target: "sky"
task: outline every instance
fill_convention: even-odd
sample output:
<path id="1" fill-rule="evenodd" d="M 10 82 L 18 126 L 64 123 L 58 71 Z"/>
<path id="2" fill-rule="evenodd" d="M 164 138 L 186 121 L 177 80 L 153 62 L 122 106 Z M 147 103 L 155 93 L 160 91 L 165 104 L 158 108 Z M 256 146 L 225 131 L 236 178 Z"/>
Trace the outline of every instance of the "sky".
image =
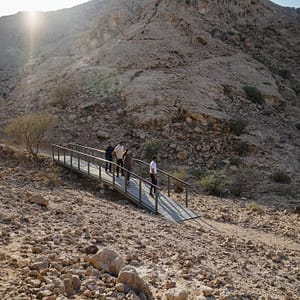
<path id="1" fill-rule="evenodd" d="M 71 7 L 89 1 L 85 0 L 9 0 L 3 1 L 0 6 L 0 16 L 14 14 L 20 11 L 25 11 L 23 10 L 32 11 L 45 11 L 54 10 Z M 271 0 L 278 4 L 283 6 L 296 7 L 300 7 L 300 0 Z"/>

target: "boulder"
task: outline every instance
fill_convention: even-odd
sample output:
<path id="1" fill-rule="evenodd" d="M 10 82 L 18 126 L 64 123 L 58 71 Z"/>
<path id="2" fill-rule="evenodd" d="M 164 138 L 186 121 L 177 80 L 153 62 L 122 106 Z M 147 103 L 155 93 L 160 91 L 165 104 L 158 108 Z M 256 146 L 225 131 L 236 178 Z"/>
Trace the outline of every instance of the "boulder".
<path id="1" fill-rule="evenodd" d="M 122 257 L 114 251 L 106 248 L 103 249 L 98 251 L 95 255 L 88 259 L 88 260 L 95 268 L 100 269 L 101 269 L 110 273 L 113 275 L 118 276 L 119 272 L 123 268 L 125 264 Z"/>
<path id="2" fill-rule="evenodd" d="M 108 139 L 110 138 L 110 134 L 107 132 L 102 130 L 98 130 L 96 134 L 97 138 L 102 139 Z"/>
<path id="3" fill-rule="evenodd" d="M 127 286 L 132 290 L 138 295 L 140 294 L 144 294 L 148 300 L 153 299 L 155 299 L 154 298 L 148 284 L 139 276 L 135 268 L 131 266 L 127 266 L 123 268 L 122 268 L 117 279 L 117 283 L 122 283 Z"/>

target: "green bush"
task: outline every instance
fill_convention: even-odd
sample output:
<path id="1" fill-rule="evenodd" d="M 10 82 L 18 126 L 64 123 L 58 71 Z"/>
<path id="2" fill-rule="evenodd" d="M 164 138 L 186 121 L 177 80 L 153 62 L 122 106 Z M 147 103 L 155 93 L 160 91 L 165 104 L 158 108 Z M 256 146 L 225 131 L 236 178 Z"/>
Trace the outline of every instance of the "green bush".
<path id="1" fill-rule="evenodd" d="M 191 171 L 191 174 L 198 179 L 207 175 L 207 172 L 200 169 L 195 169 Z"/>
<path id="2" fill-rule="evenodd" d="M 251 86 L 244 86 L 243 89 L 246 94 L 248 100 L 249 100 L 254 103 L 259 104 L 264 104 L 264 98 L 260 91 L 255 87 Z"/>
<path id="3" fill-rule="evenodd" d="M 226 185 L 223 179 L 218 177 L 214 175 L 209 175 L 200 179 L 199 182 L 200 186 L 202 186 L 209 195 L 222 196 L 225 194 L 225 189 Z"/>
<path id="4" fill-rule="evenodd" d="M 285 184 L 289 184 L 291 182 L 291 178 L 284 172 L 280 171 L 273 173 L 271 177 L 274 182 Z"/>
<path id="5" fill-rule="evenodd" d="M 12 120 L 10 124 L 4 128 L 4 132 L 13 139 L 17 142 L 21 142 L 25 145 L 26 149 L 32 156 L 36 158 L 42 141 L 43 141 L 47 131 L 51 129 L 55 126 L 55 121 L 54 117 L 50 114 L 46 113 L 41 113 L 37 114 L 33 114 L 23 115 L 16 118 Z"/>
<path id="6" fill-rule="evenodd" d="M 72 98 L 75 91 L 75 88 L 71 86 L 62 84 L 58 84 L 52 91 L 51 96 L 49 100 L 49 104 L 52 106 L 59 106 L 62 108 L 66 108 L 70 102 Z"/>
<path id="7" fill-rule="evenodd" d="M 230 131 L 239 136 L 240 135 L 243 133 L 244 133 L 245 129 L 248 125 L 249 122 L 247 120 L 240 118 L 236 118 L 238 119 L 231 119 L 229 122 Z"/>
<path id="8" fill-rule="evenodd" d="M 265 210 L 264 209 L 261 205 L 258 205 L 258 204 L 254 202 L 249 202 L 251 203 L 248 203 L 247 207 L 250 211 L 255 212 L 261 213 Z"/>
<path id="9" fill-rule="evenodd" d="M 186 179 L 187 175 L 187 171 L 184 169 L 177 169 L 172 172 L 171 171 L 171 176 L 172 175 L 177 178 L 183 181 Z M 174 186 L 175 191 L 178 192 L 183 192 L 184 188 L 183 183 L 177 180 L 172 178 L 172 182 Z"/>
<path id="10" fill-rule="evenodd" d="M 149 139 L 148 139 L 144 142 L 143 147 L 143 158 L 149 160 L 151 160 L 153 156 L 157 155 L 161 146 L 159 142 L 155 140 Z"/>

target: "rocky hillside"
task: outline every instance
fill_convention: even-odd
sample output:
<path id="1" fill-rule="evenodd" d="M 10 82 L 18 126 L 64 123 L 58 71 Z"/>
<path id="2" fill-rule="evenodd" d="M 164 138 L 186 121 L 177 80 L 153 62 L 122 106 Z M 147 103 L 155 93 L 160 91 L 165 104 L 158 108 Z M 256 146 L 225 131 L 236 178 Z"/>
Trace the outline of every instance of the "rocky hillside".
<path id="1" fill-rule="evenodd" d="M 189 172 L 190 179 L 198 181 L 198 174 L 203 171 L 221 173 L 221 178 L 230 178 L 230 183 L 223 184 L 222 194 L 231 194 L 248 198 L 264 199 L 274 203 L 279 199 L 282 205 L 294 206 L 299 203 L 300 136 L 299 131 L 300 102 L 299 98 L 300 88 L 300 18 L 299 10 L 282 8 L 266 0 L 223 1 L 143 0 L 107 0 L 95 1 L 70 9 L 40 14 L 34 19 L 23 13 L 0 19 L 1 113 L 1 127 L 8 123 L 10 118 L 22 113 L 46 110 L 56 115 L 58 119 L 58 126 L 48 137 L 49 142 L 65 143 L 69 141 L 76 141 L 103 148 L 109 139 L 115 142 L 122 139 L 134 148 L 136 156 L 140 156 L 145 149 L 145 141 L 150 141 L 158 146 L 160 158 L 166 161 L 168 167 L 191 168 L 195 173 Z"/>
<path id="2" fill-rule="evenodd" d="M 290 212 L 252 203 L 246 200 L 236 201 L 193 195 L 190 206 L 202 216 L 198 219 L 180 224 L 172 223 L 137 209 L 128 203 L 124 198 L 65 171 L 52 164 L 51 158 L 44 157 L 35 165 L 21 152 L 0 144 L 0 299 L 26 300 L 31 299 L 56 300 L 72 299 L 133 300 L 157 299 L 166 300 L 236 300 L 247 299 L 298 300 L 300 292 L 299 264 L 300 252 L 300 224 L 299 211 Z"/>

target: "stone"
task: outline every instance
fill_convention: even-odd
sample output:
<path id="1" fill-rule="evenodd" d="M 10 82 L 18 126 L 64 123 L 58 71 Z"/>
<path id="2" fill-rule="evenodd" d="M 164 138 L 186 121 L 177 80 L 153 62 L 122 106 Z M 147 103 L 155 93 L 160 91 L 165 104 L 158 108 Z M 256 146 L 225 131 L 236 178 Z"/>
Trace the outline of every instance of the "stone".
<path id="1" fill-rule="evenodd" d="M 213 292 L 213 289 L 207 286 L 201 286 L 199 289 L 201 292 L 205 297 L 209 297 L 212 296 Z"/>
<path id="2" fill-rule="evenodd" d="M 49 262 L 47 261 L 40 261 L 42 262 L 37 262 L 32 264 L 30 267 L 32 270 L 36 270 L 40 271 L 48 268 L 49 264 Z"/>
<path id="3" fill-rule="evenodd" d="M 93 244 L 94 245 L 90 245 L 85 248 L 85 251 L 87 255 L 94 254 L 96 254 L 98 251 L 99 250 L 97 246 Z"/>
<path id="4" fill-rule="evenodd" d="M 72 275 L 72 284 L 75 291 L 79 291 L 81 286 L 81 282 L 79 276 L 75 275 Z"/>
<path id="5" fill-rule="evenodd" d="M 115 290 L 118 292 L 123 292 L 124 294 L 125 290 L 125 285 L 122 283 L 117 283 L 115 286 Z"/>
<path id="6" fill-rule="evenodd" d="M 148 284 L 139 276 L 135 268 L 131 266 L 127 266 L 123 268 L 122 268 L 117 279 L 117 283 L 122 283 L 126 285 L 137 294 L 141 293 L 145 294 L 148 300 L 153 299 L 154 299 L 151 291 Z"/>
<path id="7" fill-rule="evenodd" d="M 178 152 L 176 157 L 178 157 L 176 158 L 182 161 L 187 160 L 188 156 L 188 155 L 187 151 L 183 150 L 182 150 L 179 152 Z"/>
<path id="8" fill-rule="evenodd" d="M 74 295 L 75 293 L 72 282 L 72 280 L 68 278 L 66 278 L 63 280 L 65 292 L 68 297 L 70 297 Z"/>
<path id="9" fill-rule="evenodd" d="M 186 289 L 179 287 L 171 289 L 165 294 L 167 300 L 187 300 L 189 295 L 189 293 Z"/>
<path id="10" fill-rule="evenodd" d="M 107 132 L 102 130 L 98 130 L 96 133 L 97 138 L 102 139 L 108 139 L 112 136 L 109 135 L 111 134 Z"/>
<path id="11" fill-rule="evenodd" d="M 120 271 L 124 266 L 125 265 L 122 257 L 118 255 L 115 251 L 105 248 L 103 249 L 98 251 L 95 255 L 90 258 L 88 258 L 88 260 L 95 268 L 104 270 L 116 276 L 118 276 L 118 275 Z"/>
<path id="12" fill-rule="evenodd" d="M 38 204 L 42 206 L 47 207 L 49 205 L 49 201 L 40 195 L 35 195 L 37 196 L 30 197 L 28 200 L 29 202 Z"/>

